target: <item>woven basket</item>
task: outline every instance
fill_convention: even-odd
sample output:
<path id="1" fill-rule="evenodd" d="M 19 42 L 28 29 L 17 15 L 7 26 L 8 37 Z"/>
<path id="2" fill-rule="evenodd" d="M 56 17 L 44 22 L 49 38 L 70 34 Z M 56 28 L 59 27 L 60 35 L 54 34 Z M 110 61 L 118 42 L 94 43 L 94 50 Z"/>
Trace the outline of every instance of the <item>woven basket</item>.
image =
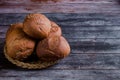
<path id="1" fill-rule="evenodd" d="M 17 66 L 21 67 L 21 68 L 34 69 L 41 69 L 46 68 L 55 64 L 56 62 L 57 64 L 57 61 L 51 62 L 43 62 L 39 61 L 35 62 L 37 61 L 33 62 L 26 62 L 28 63 L 20 61 L 12 59 L 12 58 L 7 55 L 6 45 L 5 47 L 4 45 L 4 54 L 5 56 L 9 61 Z"/>

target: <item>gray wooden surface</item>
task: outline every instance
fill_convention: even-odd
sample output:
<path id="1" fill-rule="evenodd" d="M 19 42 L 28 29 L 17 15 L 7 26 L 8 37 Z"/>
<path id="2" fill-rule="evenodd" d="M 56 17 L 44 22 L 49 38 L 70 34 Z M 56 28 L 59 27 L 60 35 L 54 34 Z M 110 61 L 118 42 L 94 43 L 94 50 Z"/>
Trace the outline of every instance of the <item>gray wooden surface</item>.
<path id="1" fill-rule="evenodd" d="M 120 0 L 58 0 L 54 1 L 52 0 L 48 0 L 46 3 L 46 0 L 42 0 L 42 3 L 41 0 L 0 0 L 0 13 L 33 13 L 37 12 L 44 13 L 52 13 L 50 12 L 54 13 L 58 12 L 59 13 L 120 13 Z"/>
<path id="2" fill-rule="evenodd" d="M 19 68 L 15 66 L 6 60 L 4 56 L 3 49 L 5 38 L 5 34 L 10 24 L 17 22 L 22 22 L 24 18 L 27 14 L 14 14 L 11 13 L 7 14 L 0 14 L 0 80 L 64 80 L 114 80 L 120 80 L 120 15 L 116 13 L 107 14 L 99 13 L 84 13 L 86 14 L 80 13 L 73 13 L 69 14 L 65 13 L 64 14 L 60 13 L 49 13 L 45 14 L 48 18 L 58 23 L 61 27 L 63 32 L 63 36 L 67 39 L 70 44 L 72 51 L 71 49 L 71 54 L 66 58 L 60 61 L 60 62 L 53 66 L 46 69 L 40 70 L 28 70 Z"/>

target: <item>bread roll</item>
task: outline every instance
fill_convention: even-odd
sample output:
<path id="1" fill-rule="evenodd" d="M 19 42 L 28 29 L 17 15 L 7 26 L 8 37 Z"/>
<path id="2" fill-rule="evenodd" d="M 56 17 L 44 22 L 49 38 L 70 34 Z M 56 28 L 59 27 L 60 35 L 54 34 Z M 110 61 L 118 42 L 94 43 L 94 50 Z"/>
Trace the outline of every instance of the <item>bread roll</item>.
<path id="1" fill-rule="evenodd" d="M 27 15 L 25 19 L 23 24 L 24 26 L 23 30 L 24 30 L 25 33 L 32 37 L 36 39 L 42 39 L 47 37 L 49 33 L 51 28 L 51 24 L 48 18 L 42 14 L 30 14 L 28 15 Z"/>
<path id="2" fill-rule="evenodd" d="M 39 42 L 37 46 L 36 51 L 37 55 L 39 58 L 40 59 L 44 61 L 49 61 L 47 62 L 52 61 L 53 61 L 61 59 L 69 55 L 70 51 L 70 47 L 68 43 L 64 37 L 60 36 L 56 36 L 48 38 L 47 38 Z"/>
<path id="3" fill-rule="evenodd" d="M 8 57 L 9 55 L 10 57 L 15 59 L 18 60 L 23 60 L 29 56 L 30 55 L 31 55 L 34 49 L 35 45 L 35 40 L 32 39 L 27 35 L 23 32 L 23 24 L 21 23 L 18 23 L 11 25 L 6 34 L 6 44 Z"/>
<path id="4" fill-rule="evenodd" d="M 57 36 L 61 36 L 62 32 L 61 29 L 55 22 L 51 21 L 51 27 L 49 35 L 49 37 Z"/>

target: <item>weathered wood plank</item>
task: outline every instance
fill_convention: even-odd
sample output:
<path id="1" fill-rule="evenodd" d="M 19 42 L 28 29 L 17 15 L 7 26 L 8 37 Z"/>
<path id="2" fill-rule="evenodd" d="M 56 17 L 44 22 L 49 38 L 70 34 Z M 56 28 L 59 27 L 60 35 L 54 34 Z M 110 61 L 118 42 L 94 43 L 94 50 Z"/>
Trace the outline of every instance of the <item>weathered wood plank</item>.
<path id="1" fill-rule="evenodd" d="M 58 1 L 59 2 L 50 1 L 46 3 L 47 2 L 44 2 L 40 3 L 40 0 L 24 0 L 20 1 L 16 0 L 17 1 L 11 0 L 5 0 L 4 2 L 4 0 L 0 2 L 1 6 L 0 4 L 0 13 L 34 13 L 32 12 L 36 13 L 34 12 L 50 13 L 53 12 L 51 13 L 55 12 L 66 13 L 72 13 L 70 12 L 75 13 L 120 13 L 120 8 L 119 8 L 120 6 L 118 0 L 113 0 L 115 1 L 109 0 L 64 0 L 66 1 L 62 0 Z"/>
<path id="2" fill-rule="evenodd" d="M 101 34 L 94 36 L 94 34 L 91 34 L 91 36 L 87 33 L 89 32 L 93 33 L 93 31 L 80 31 L 84 33 L 86 32 L 86 35 L 90 37 L 86 37 L 85 35 L 79 34 L 78 33 L 78 38 L 74 37 L 76 36 L 70 37 L 71 33 L 71 31 L 69 31 L 69 28 L 65 30 L 62 30 L 64 31 L 62 32 L 67 34 L 64 34 L 64 38 L 65 36 L 69 42 L 71 46 L 71 48 L 75 48 L 72 50 L 74 53 L 81 53 L 85 52 L 88 53 L 86 52 L 90 53 L 88 52 L 101 53 L 119 53 L 120 49 L 119 51 L 120 45 L 119 47 L 120 43 L 119 45 L 120 41 L 120 37 L 115 37 L 120 33 L 120 31 L 108 31 L 107 30 L 105 31 L 103 32 L 103 31 L 94 31 L 95 34 L 102 33 L 103 34 Z M 4 27 L 0 27 L 0 39 L 1 39 L 0 43 L 4 43 L 5 35 L 6 32 L 8 28 L 8 26 L 2 26 Z M 77 30 L 77 32 L 75 30 L 75 32 L 71 34 L 74 34 L 78 32 Z M 106 37 L 104 33 L 105 32 L 105 33 L 108 32 L 107 33 Z M 116 32 L 118 33 L 116 36 L 115 34 Z M 67 31 L 68 33 L 66 33 Z M 83 37 L 84 35 L 84 39 Z M 1 46 L 3 46 L 2 44 Z M 92 37 L 93 36 L 95 37 Z M 90 38 L 92 39 L 89 39 Z"/>
<path id="3" fill-rule="evenodd" d="M 75 31 L 79 32 L 77 31 L 82 32 L 84 31 L 85 32 L 89 31 L 87 32 L 91 31 L 95 32 L 94 31 L 102 32 L 103 31 L 109 31 L 107 32 L 112 31 L 120 31 L 120 26 L 118 25 L 108 25 L 110 26 L 106 25 L 108 26 L 100 25 L 101 26 L 97 25 L 91 26 L 86 25 L 82 25 L 78 26 L 80 25 L 76 25 L 70 24 L 72 25 L 68 24 L 68 27 L 66 24 L 58 23 L 61 28 L 62 28 L 62 32 L 65 32 L 63 33 L 67 32 L 67 30 L 71 32 L 72 30 L 74 32 Z M 0 26 L 0 33 L 5 33 L 10 26 L 10 25 L 5 26 L 1 25 Z M 13 22 L 13 24 L 14 24 L 14 23 Z"/>
<path id="4" fill-rule="evenodd" d="M 76 54 L 72 53 L 69 57 L 64 59 L 58 64 L 50 68 L 54 69 L 58 69 L 56 70 L 61 69 L 70 69 L 68 70 L 73 69 L 73 70 L 84 69 L 84 70 L 88 69 L 92 70 L 93 69 L 98 69 L 96 70 L 101 69 L 107 69 L 105 70 L 110 69 L 120 69 L 119 65 L 120 66 L 119 62 L 120 64 L 120 54 L 91 54 L 93 53 L 89 54 Z"/>
<path id="5" fill-rule="evenodd" d="M 108 38 L 112 38 L 115 39 L 115 38 L 119 39 L 120 37 L 120 30 L 116 30 L 119 29 L 120 29 L 120 27 L 114 27 L 113 30 L 107 30 L 107 27 L 106 30 L 103 26 L 102 29 L 102 30 L 98 28 L 93 28 L 96 30 L 82 30 L 83 29 L 85 29 L 80 27 L 81 28 L 77 27 L 76 28 L 78 29 L 72 28 L 65 27 L 64 29 L 64 24 L 62 28 L 63 36 L 65 36 L 67 38 L 74 38 L 72 39 L 81 38 L 106 38 L 104 39 Z M 5 38 L 5 34 L 7 30 L 9 27 L 10 26 L 0 26 L 0 38 Z M 80 29 L 81 29 L 80 31 L 79 29 Z"/>
<path id="6" fill-rule="evenodd" d="M 116 54 L 114 53 L 120 53 L 120 39 L 114 39 L 100 38 L 93 38 L 89 39 L 83 38 L 84 39 L 78 38 L 67 38 L 68 42 L 69 42 L 72 49 L 71 52 L 74 53 L 85 53 L 83 54 L 88 53 L 107 53 L 105 54 L 110 53 Z M 4 35 L 3 33 L 4 36 L 0 35 L 0 40 L 1 45 L 0 46 L 1 47 L 0 50 L 4 49 L 2 48 L 4 45 L 5 40 L 5 33 Z M 1 38 L 2 37 L 4 37 L 4 38 Z M 66 35 L 65 37 L 67 37 Z"/>
<path id="7" fill-rule="evenodd" d="M 111 31 L 72 31 L 72 34 L 71 31 L 67 31 L 67 32 L 63 30 L 63 36 L 65 36 L 67 38 L 74 38 L 72 39 L 81 38 L 96 38 L 94 39 L 99 38 L 103 38 L 108 39 L 106 38 L 111 38 L 115 39 L 115 38 L 119 39 L 120 37 L 120 31 L 119 30 Z M 0 38 L 5 38 L 5 32 L 2 32 L 1 30 L 0 34 L 1 32 Z M 6 30 L 7 30 L 7 29 L 6 28 Z"/>
<path id="8" fill-rule="evenodd" d="M 72 69 L 73 70 L 77 70 L 81 69 L 81 70 L 85 69 L 83 70 L 88 69 L 90 70 L 95 69 L 99 70 L 103 69 L 105 70 L 106 69 L 110 69 L 110 70 L 112 69 L 117 70 L 115 69 L 120 69 L 120 63 L 119 65 L 120 61 L 120 56 L 119 52 L 118 54 L 113 53 L 111 54 L 104 54 L 106 53 L 98 54 L 93 52 L 92 54 L 92 52 L 88 54 L 84 53 L 78 54 L 80 53 L 76 54 L 77 53 L 72 53 L 66 58 L 58 62 L 59 63 L 47 69 L 52 70 L 50 69 L 55 70 L 68 70 Z M 17 70 L 21 69 L 17 67 L 6 60 L 4 56 L 4 55 L 2 50 L 0 53 L 0 61 L 1 59 L 0 64 L 0 69 L 19 69 Z M 3 47 L 2 48 L 3 50 Z"/>
<path id="9" fill-rule="evenodd" d="M 119 66 L 120 61 L 119 58 L 120 60 L 119 47 L 119 42 L 120 40 L 113 40 L 113 39 L 110 41 L 109 39 L 102 43 L 103 42 L 99 42 L 98 43 L 95 41 L 96 42 L 95 44 L 93 40 L 93 43 L 88 41 L 84 39 L 83 42 L 81 40 L 81 44 L 79 41 L 70 43 L 71 45 L 72 51 L 71 55 L 67 58 L 63 60 L 58 64 L 53 67 L 49 68 L 52 69 L 120 69 L 119 67 L 120 65 Z M 1 51 L 0 53 L 1 53 L 0 57 L 1 61 L 0 67 L 3 68 L 17 68 L 6 61 L 3 55 L 3 47 L 4 43 L 3 45 L 4 39 L 3 41 L 0 45 L 1 45 L 0 47 Z M 111 54 L 106 54 L 106 53 L 110 53 Z M 100 41 L 100 38 L 99 40 L 98 38 L 98 41 Z M 112 43 L 110 42 L 114 42 L 115 43 Z M 102 40 L 101 41 L 103 41 L 105 40 Z M 108 43 L 105 43 L 106 42 Z M 116 54 L 117 53 L 119 54 Z"/>
<path id="10" fill-rule="evenodd" d="M 62 27 L 63 35 L 67 37 L 66 38 L 95 38 L 95 39 L 98 38 L 120 38 L 120 17 L 119 15 L 111 14 L 113 15 L 109 14 L 110 15 L 106 14 L 85 14 L 87 15 L 83 14 L 44 14 L 47 16 L 52 20 L 56 22 Z M 16 22 L 22 22 L 23 20 L 26 15 L 27 14 L 1 14 L 0 17 L 0 25 L 9 25 Z M 6 26 L 0 26 L 0 34 L 1 32 L 0 38 L 4 38 L 5 37 L 5 33 L 7 29 Z M 76 28 L 73 28 L 74 27 Z"/>
<path id="11" fill-rule="evenodd" d="M 116 53 L 120 53 L 120 46 L 119 42 L 120 44 L 120 39 L 69 39 L 68 37 L 67 41 L 68 40 L 71 46 L 73 54 L 74 53 L 85 53 L 83 54 L 88 53 L 98 53 L 96 54 L 101 53 L 106 53 L 104 54 L 110 53 L 114 53 L 112 54 Z"/>
<path id="12" fill-rule="evenodd" d="M 63 36 L 66 36 L 66 38 L 120 38 L 120 31 L 73 31 L 72 33 L 70 32 L 63 32 Z"/>
<path id="13" fill-rule="evenodd" d="M 120 70 L 40 70 L 36 71 L 38 70 L 34 71 L 25 71 L 9 70 L 1 70 L 0 75 L 1 73 L 0 77 L 1 75 L 0 79 L 5 80 L 24 80 L 22 79 L 27 80 L 41 80 L 39 79 L 44 80 L 75 80 L 73 79 L 78 80 L 119 80 L 120 78 Z"/>
<path id="14" fill-rule="evenodd" d="M 120 40 L 118 39 L 98 39 L 94 40 L 88 39 L 78 39 L 80 40 L 74 39 L 76 40 L 72 39 L 70 40 L 68 39 L 69 42 L 71 46 L 72 51 L 71 52 L 70 56 L 66 58 L 61 61 L 56 65 L 48 69 L 120 69 L 120 63 L 119 65 L 120 61 L 120 45 L 119 47 Z M 8 68 L 8 69 L 10 68 L 14 69 L 14 68 L 16 69 L 17 68 L 5 59 L 3 53 L 4 41 L 5 41 L 4 39 L 0 39 L 0 66 L 1 70 L 3 68 Z M 106 54 L 107 53 L 109 54 Z"/>
<path id="15" fill-rule="evenodd" d="M 2 0 L 0 1 L 2 5 L 2 3 L 7 3 L 11 4 L 9 3 L 14 4 L 12 3 L 18 4 L 22 4 L 20 3 L 25 4 L 32 4 L 30 3 L 35 4 L 41 4 L 39 3 L 46 4 L 52 4 L 50 3 L 58 4 L 65 3 L 63 4 L 68 3 L 116 3 L 119 1 L 117 0 L 112 1 L 114 0 L 20 0 L 22 1 L 16 0 L 8 0 L 10 1 L 6 0 Z"/>
<path id="16" fill-rule="evenodd" d="M 87 14 L 62 14 L 60 13 L 56 14 L 52 13 L 50 14 L 45 14 L 49 19 L 54 21 L 61 25 L 63 25 L 68 27 L 71 26 L 69 27 L 73 26 L 74 27 L 79 26 L 77 27 L 84 26 L 89 26 L 87 27 L 92 26 L 103 26 L 120 25 L 120 15 L 118 14 L 96 14 L 98 13 L 89 14 L 85 13 Z M 23 22 L 24 19 L 27 14 L 0 14 L 0 25 L 9 25 L 16 22 Z"/>

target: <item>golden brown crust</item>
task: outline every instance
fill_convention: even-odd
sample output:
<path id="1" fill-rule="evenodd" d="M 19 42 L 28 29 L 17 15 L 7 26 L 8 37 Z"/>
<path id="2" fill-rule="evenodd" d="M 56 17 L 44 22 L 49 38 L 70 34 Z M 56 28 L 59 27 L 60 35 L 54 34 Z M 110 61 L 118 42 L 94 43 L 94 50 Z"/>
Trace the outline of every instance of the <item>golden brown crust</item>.
<path id="1" fill-rule="evenodd" d="M 6 40 L 7 54 L 11 57 L 18 60 L 24 60 L 22 59 L 26 58 L 31 54 L 32 54 L 33 51 L 35 46 L 35 41 L 29 37 L 27 37 L 29 36 L 25 34 L 22 29 L 23 28 L 23 24 L 21 23 L 17 23 L 12 25 L 11 25 L 6 34 Z"/>
<path id="2" fill-rule="evenodd" d="M 57 36 L 61 36 L 62 34 L 62 32 L 60 26 L 58 26 L 55 22 L 51 21 L 51 29 L 50 30 L 49 37 Z"/>
<path id="3" fill-rule="evenodd" d="M 48 18 L 42 14 L 31 14 L 27 15 L 25 19 L 23 24 L 24 28 L 23 29 L 25 33 L 32 37 L 36 39 L 42 39 L 47 37 L 49 32 L 50 32 L 51 24 Z"/>
<path id="4" fill-rule="evenodd" d="M 44 61 L 53 61 L 61 59 L 69 55 L 70 51 L 70 47 L 68 43 L 65 39 L 64 37 L 60 36 L 55 36 L 53 37 L 47 38 L 39 42 L 36 49 L 36 52 L 39 58 Z"/>
<path id="5" fill-rule="evenodd" d="M 58 39 L 60 39 L 60 42 L 58 46 L 54 51 L 56 52 L 54 53 L 60 53 L 58 54 L 62 53 L 63 54 L 63 58 L 64 57 L 68 56 L 70 52 L 70 48 L 69 44 L 66 39 L 62 36 Z M 59 51 L 58 52 L 58 50 L 59 50 Z"/>

